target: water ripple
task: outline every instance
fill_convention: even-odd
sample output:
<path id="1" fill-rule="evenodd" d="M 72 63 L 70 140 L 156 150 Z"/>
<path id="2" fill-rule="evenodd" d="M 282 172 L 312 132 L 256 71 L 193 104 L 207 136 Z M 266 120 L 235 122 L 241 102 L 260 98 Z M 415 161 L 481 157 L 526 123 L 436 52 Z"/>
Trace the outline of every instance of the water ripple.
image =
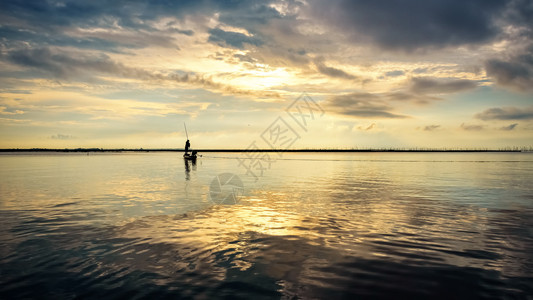
<path id="1" fill-rule="evenodd" d="M 437 170 L 431 160 L 402 161 L 399 165 L 390 160 L 352 161 L 345 157 L 337 162 L 314 160 L 287 160 L 279 163 L 278 178 L 267 181 L 259 188 L 252 186 L 236 205 L 213 205 L 208 202 L 206 188 L 200 181 L 211 179 L 200 168 L 188 176 L 169 173 L 159 166 L 166 162 L 167 156 L 149 156 L 150 162 L 144 163 L 142 157 L 132 156 L 123 163 L 120 177 L 107 176 L 90 190 L 68 192 L 61 183 L 53 193 L 55 181 L 48 181 L 46 193 L 16 190 L 28 179 L 16 174 L 9 178 L 12 184 L 0 186 L 7 196 L 0 204 L 0 298 L 232 298 L 260 299 L 285 298 L 403 298 L 478 299 L 527 298 L 533 296 L 533 206 L 529 184 L 533 174 L 533 166 L 521 164 L 522 177 L 516 178 L 514 169 L 498 169 L 490 161 L 472 166 L 470 159 L 451 165 L 440 162 Z M 150 172 L 134 175 L 129 172 L 133 160 L 135 168 L 157 166 Z M 494 184 L 494 174 L 513 188 L 497 188 Z M 111 161 L 94 157 L 96 166 L 104 167 Z M 49 176 L 45 168 L 39 168 L 38 174 Z M 219 162 L 221 171 L 227 167 L 227 162 Z M 181 160 L 175 165 L 183 168 Z"/>

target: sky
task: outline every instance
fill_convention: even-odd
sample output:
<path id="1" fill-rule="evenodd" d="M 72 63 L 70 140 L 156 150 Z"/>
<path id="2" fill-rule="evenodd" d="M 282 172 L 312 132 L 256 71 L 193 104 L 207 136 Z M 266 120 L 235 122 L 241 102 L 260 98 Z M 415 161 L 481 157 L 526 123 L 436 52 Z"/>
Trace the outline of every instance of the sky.
<path id="1" fill-rule="evenodd" d="M 184 122 L 193 148 L 459 148 L 533 147 L 533 0 L 380 0 L 331 0 L 215 1 L 199 0 L 167 1 L 109 1 L 1 0 L 0 5 L 0 148 L 183 148 L 186 138 Z"/>

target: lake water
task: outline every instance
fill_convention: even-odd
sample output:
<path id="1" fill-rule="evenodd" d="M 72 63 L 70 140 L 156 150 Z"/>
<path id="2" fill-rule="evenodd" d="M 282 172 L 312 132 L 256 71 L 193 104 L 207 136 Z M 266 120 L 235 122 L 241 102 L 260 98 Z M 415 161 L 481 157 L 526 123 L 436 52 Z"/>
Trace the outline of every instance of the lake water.
<path id="1" fill-rule="evenodd" d="M 533 299 L 533 153 L 286 153 L 263 165 L 263 175 L 256 178 L 244 168 L 248 162 L 238 160 L 243 154 L 206 153 L 195 163 L 185 162 L 179 153 L 29 153 L 0 155 L 0 299 L 41 298 L 65 299 L 78 298 L 269 298 L 436 298 L 449 299 L 504 298 Z"/>

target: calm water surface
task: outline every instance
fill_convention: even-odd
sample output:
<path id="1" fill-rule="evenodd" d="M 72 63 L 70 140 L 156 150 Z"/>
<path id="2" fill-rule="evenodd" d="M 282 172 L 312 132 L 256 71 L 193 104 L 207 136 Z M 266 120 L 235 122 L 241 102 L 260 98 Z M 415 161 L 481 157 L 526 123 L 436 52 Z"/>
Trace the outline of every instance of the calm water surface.
<path id="1" fill-rule="evenodd" d="M 276 158 L 257 180 L 239 165 L 238 154 L 207 153 L 194 164 L 186 162 L 176 153 L 0 154 L 0 299 L 38 298 L 242 298 L 438 298 L 447 299 L 506 298 L 533 299 L 533 153 L 336 153 L 304 154 L 288 153 Z M 213 201 L 213 183 L 221 173 L 238 174 L 244 188 L 221 184 L 217 193 L 234 195 L 238 203 Z"/>

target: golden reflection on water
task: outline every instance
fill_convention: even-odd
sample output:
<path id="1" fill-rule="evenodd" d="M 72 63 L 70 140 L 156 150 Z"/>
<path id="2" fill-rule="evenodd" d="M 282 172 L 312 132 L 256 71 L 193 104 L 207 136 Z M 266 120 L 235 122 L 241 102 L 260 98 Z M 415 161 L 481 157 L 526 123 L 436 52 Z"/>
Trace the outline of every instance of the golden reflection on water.
<path id="1" fill-rule="evenodd" d="M 205 157 L 197 166 L 169 155 L 107 156 L 93 158 L 77 157 L 53 157 L 4 160 L 3 179 L 1 209 L 17 211 L 47 221 L 39 229 L 50 227 L 66 234 L 72 224 L 86 226 L 87 230 L 104 229 L 103 243 L 112 245 L 111 250 L 93 258 L 115 270 L 133 269 L 167 276 L 156 280 L 163 286 L 176 278 L 187 281 L 190 274 L 200 274 L 207 285 L 234 280 L 274 281 L 280 293 L 288 297 L 299 295 L 314 296 L 301 289 L 307 286 L 326 289 L 346 288 L 347 283 L 377 284 L 369 281 L 372 276 L 392 280 L 416 275 L 429 265 L 438 268 L 453 266 L 463 273 L 470 270 L 495 271 L 502 276 L 527 276 L 530 265 L 527 261 L 531 248 L 531 206 L 521 195 L 530 195 L 529 181 L 533 169 L 530 163 L 480 163 L 465 156 L 381 156 L 315 155 L 288 155 L 276 162 L 265 176 L 256 182 L 242 175 L 246 192 L 235 205 L 214 205 L 209 198 L 209 184 L 216 175 L 225 172 L 242 173 L 235 160 Z M 11 240 L 16 239 L 11 230 L 2 237 Z M 513 183 L 513 189 L 501 188 L 507 183 Z"/>

